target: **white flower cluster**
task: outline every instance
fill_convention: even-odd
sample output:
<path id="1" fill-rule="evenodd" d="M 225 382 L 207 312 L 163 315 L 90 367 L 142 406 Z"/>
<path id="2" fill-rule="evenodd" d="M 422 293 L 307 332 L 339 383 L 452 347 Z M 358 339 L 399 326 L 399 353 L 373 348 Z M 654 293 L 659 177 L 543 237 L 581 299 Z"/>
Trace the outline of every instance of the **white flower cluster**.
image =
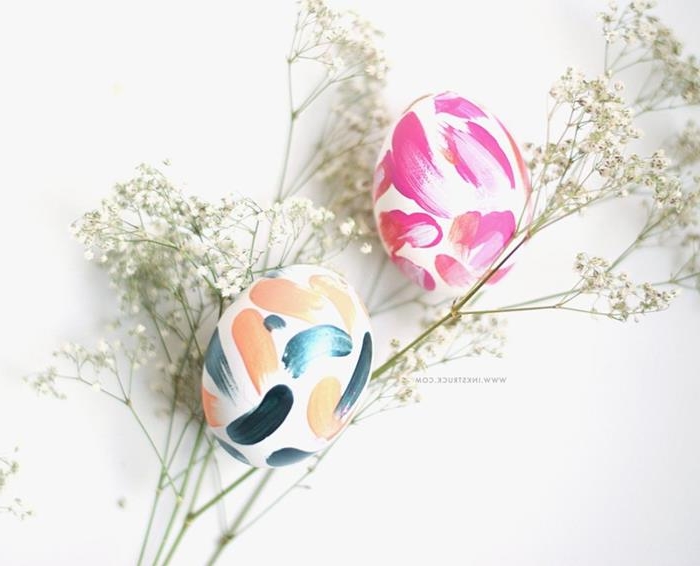
<path id="1" fill-rule="evenodd" d="M 679 244 L 682 250 L 689 247 L 688 242 L 698 235 L 697 230 L 700 223 L 700 192 L 699 181 L 694 179 L 694 188 L 681 187 L 680 182 L 659 184 L 655 188 L 654 197 L 656 206 L 651 212 L 651 218 L 660 227 L 657 231 L 650 234 L 661 244 Z"/>
<path id="2" fill-rule="evenodd" d="M 326 72 L 318 85 L 312 89 L 311 95 L 295 109 L 299 112 L 324 91 L 330 104 L 330 113 L 316 145 L 317 152 L 289 192 L 294 192 L 315 176 L 321 180 L 327 197 L 326 206 L 338 216 L 355 220 L 351 239 L 358 242 L 362 253 L 370 253 L 375 232 L 370 194 L 377 153 L 389 121 L 387 111 L 381 94 L 385 84 L 387 66 L 384 54 L 377 44 L 380 34 L 374 27 L 353 13 L 332 10 L 322 0 L 303 1 L 295 49 L 290 58 L 293 63 L 301 55 L 305 60 L 314 59 L 326 68 Z M 349 238 L 348 224 L 342 223 L 341 234 Z"/>
<path id="3" fill-rule="evenodd" d="M 389 122 L 388 114 L 378 90 L 364 87 L 373 81 L 365 77 L 365 81 L 344 84 L 339 87 L 330 119 L 333 125 L 326 131 L 320 145 L 323 149 L 319 157 L 319 174 L 329 198 L 329 208 L 339 214 L 348 215 L 356 220 L 357 239 L 368 244 L 376 235 L 372 209 L 371 191 L 377 155 Z"/>
<path id="4" fill-rule="evenodd" d="M 409 350 L 398 357 L 395 364 L 390 371 L 370 383 L 370 399 L 369 406 L 379 406 L 381 411 L 392 409 L 414 402 L 418 402 L 422 399 L 414 377 L 416 372 L 426 369 L 428 365 L 424 357 L 424 353 L 418 347 Z M 397 356 L 401 350 L 401 343 L 396 339 L 392 339 L 390 343 L 392 357 Z"/>
<path id="5" fill-rule="evenodd" d="M 655 91 L 650 93 L 641 100 L 645 108 L 650 109 L 662 98 L 674 98 L 683 103 L 696 104 L 700 102 L 700 64 L 695 56 L 683 57 L 681 43 L 670 28 L 662 23 L 655 15 L 648 13 L 654 6 L 654 2 L 642 0 L 635 0 L 620 10 L 615 2 L 611 2 L 608 10 L 599 16 L 603 25 L 603 33 L 608 45 L 623 43 L 622 50 L 616 61 L 620 67 L 629 65 L 629 54 L 643 55 L 640 59 L 652 66 L 652 71 L 656 71 L 659 76 Z"/>
<path id="6" fill-rule="evenodd" d="M 137 324 L 125 332 L 128 341 L 117 339 L 111 341 L 100 339 L 94 349 L 89 349 L 78 343 L 66 343 L 53 353 L 53 357 L 69 370 L 71 374 L 61 373 L 55 365 L 48 368 L 27 380 L 38 393 L 65 400 L 65 395 L 57 385 L 58 380 L 77 381 L 90 386 L 94 391 L 103 392 L 124 402 L 130 399 L 131 383 L 137 371 L 148 365 L 155 356 L 155 347 L 145 326 L 141 324 Z M 120 325 L 115 322 L 115 331 Z"/>
<path id="7" fill-rule="evenodd" d="M 269 247 L 282 249 L 270 265 L 277 267 L 290 263 L 300 263 L 317 264 L 331 259 L 360 237 L 356 221 L 351 217 L 347 217 L 343 220 L 337 218 L 335 213 L 328 208 L 316 206 L 309 198 L 292 196 L 274 204 L 263 213 L 270 225 Z"/>
<path id="8" fill-rule="evenodd" d="M 681 186 L 681 181 L 676 177 L 672 177 L 661 175 L 649 179 L 653 184 L 654 193 L 653 196 L 656 206 L 660 209 L 668 209 L 674 212 L 678 212 L 687 204 Z"/>
<path id="9" fill-rule="evenodd" d="M 622 85 L 605 76 L 589 79 L 570 67 L 549 91 L 554 103 L 550 120 L 558 112 L 569 117 L 557 142 L 548 142 L 541 146 L 525 145 L 532 176 L 537 207 L 544 216 L 543 223 L 560 218 L 610 196 L 625 196 L 644 179 L 646 160 L 628 151 L 628 145 L 642 134 L 633 124 L 633 113 L 621 97 Z"/>
<path id="10" fill-rule="evenodd" d="M 386 374 L 372 382 L 372 389 L 376 399 L 383 401 L 382 410 L 388 409 L 419 401 L 421 397 L 415 378 L 416 374 L 429 368 L 460 359 L 485 355 L 501 357 L 505 341 L 505 319 L 501 317 L 476 314 L 457 314 L 449 318 L 449 322 L 438 327 L 414 347 L 402 353 L 401 343 L 395 339 L 390 342 L 392 357 L 397 356 L 396 362 Z M 424 327 L 439 319 L 452 311 L 434 307 L 427 307 L 426 318 L 422 321 Z"/>
<path id="11" fill-rule="evenodd" d="M 308 197 L 297 197 L 293 196 L 275 204 L 268 210 L 264 212 L 268 217 L 271 226 L 270 235 L 271 244 L 280 244 L 290 237 L 296 241 L 308 226 L 316 230 L 325 228 L 329 223 L 335 219 L 335 214 L 323 207 L 316 207 Z"/>
<path id="12" fill-rule="evenodd" d="M 8 513 L 22 520 L 27 518 L 33 515 L 33 511 L 27 508 L 22 499 L 16 497 L 4 498 L 3 493 L 7 484 L 19 471 L 19 462 L 13 457 L 11 458 L 0 456 L 0 497 L 0 513 Z M 15 447 L 15 454 L 18 450 Z"/>
<path id="13" fill-rule="evenodd" d="M 207 439 L 199 394 L 204 353 L 213 326 L 229 302 L 259 274 L 288 264 L 327 262 L 352 243 L 364 254 L 371 253 L 376 230 L 373 220 L 371 190 L 376 156 L 389 122 L 381 94 L 388 71 L 384 55 L 377 46 L 378 32 L 354 13 L 334 11 L 322 0 L 303 0 L 287 60 L 289 75 L 289 132 L 275 201 L 268 206 L 247 198 L 229 197 L 213 203 L 182 194 L 157 170 L 143 165 L 134 179 L 116 186 L 113 194 L 74 225 L 75 234 L 85 247 L 85 257 L 100 264 L 108 273 L 121 301 L 124 342 L 101 340 L 93 350 L 69 343 L 56 354 L 61 363 L 30 380 L 38 391 L 63 398 L 57 381 L 73 379 L 128 406 L 160 460 L 160 479 L 152 513 L 154 519 L 161 490 L 173 490 L 175 508 L 156 556 L 169 547 L 165 562 L 171 558 L 190 522 L 238 485 L 238 480 L 193 513 L 176 513 L 183 500 L 195 503 L 200 482 L 188 482 L 191 472 L 199 466 L 199 479 L 205 477 L 214 445 Z M 547 131 L 563 116 L 563 132 L 530 149 L 534 217 L 527 227 L 529 236 L 573 213 L 611 197 L 642 195 L 648 205 L 648 220 L 635 242 L 613 262 L 579 253 L 574 266 L 580 280 L 566 292 L 492 310 L 467 310 L 478 298 L 483 280 L 450 308 L 426 304 L 421 297 L 391 303 L 383 312 L 412 303 L 425 309 L 422 332 L 405 346 L 393 339 L 389 358 L 373 372 L 368 399 L 355 419 L 420 400 L 415 376 L 433 365 L 484 354 L 500 356 L 505 342 L 504 319 L 489 313 L 558 308 L 604 315 L 619 320 L 667 308 L 676 293 L 658 285 L 632 283 L 626 274 L 614 271 L 623 259 L 648 240 L 673 235 L 691 255 L 667 283 L 680 287 L 691 284 L 700 288 L 700 235 L 694 233 L 700 210 L 698 179 L 689 180 L 681 168 L 700 160 L 700 131 L 691 122 L 675 143 L 678 165 L 673 165 L 661 150 L 645 158 L 630 151 L 630 144 L 641 135 L 632 120 L 640 113 L 700 102 L 700 75 L 695 58 L 681 56 L 681 44 L 649 11 L 651 2 L 636 0 L 621 11 L 614 7 L 601 16 L 606 43 L 603 75 L 589 79 L 570 67 L 550 91 L 554 103 Z M 158 370 L 151 387 L 169 403 L 161 411 L 169 419 L 164 452 L 160 450 L 133 403 L 132 384 L 145 364 Z M 300 117 L 319 98 L 326 116 L 313 151 L 293 172 L 292 145 Z M 651 66 L 650 81 L 628 106 L 619 73 L 636 65 Z M 16 472 L 16 463 L 0 459 L 0 491 L 6 479 Z M 317 202 L 297 194 L 319 181 L 321 198 Z M 291 78 L 297 65 L 312 67 L 297 89 Z M 169 532 L 178 516 L 185 521 L 170 547 Z M 234 528 L 221 537 L 214 558 L 237 533 Z M 573 301 L 593 300 L 593 307 L 578 309 Z M 187 468 L 175 474 L 180 461 L 189 461 Z M 557 304 L 544 304 L 554 297 L 564 297 Z M 19 500 L 4 510 L 21 509 Z M 141 549 L 148 547 L 148 529 Z"/>
<path id="14" fill-rule="evenodd" d="M 124 348 L 118 355 L 129 359 L 129 375 L 145 362 L 144 354 L 152 355 L 154 345 L 139 340 L 147 335 L 141 322 L 149 324 L 166 360 L 160 363 L 160 377 L 152 387 L 168 396 L 176 393 L 178 402 L 199 411 L 196 382 L 199 378 L 204 345 L 199 342 L 208 338 L 204 321 L 221 312 L 227 302 L 248 285 L 257 273 L 291 263 L 319 263 L 328 259 L 358 238 L 357 225 L 352 217 L 338 222 L 332 210 L 314 205 L 307 197 L 290 196 L 265 208 L 248 198 L 224 198 L 215 204 L 193 197 L 186 197 L 157 170 L 147 166 L 140 166 L 136 178 L 116 186 L 113 195 L 103 201 L 99 209 L 87 214 L 73 226 L 76 237 L 85 246 L 87 259 L 97 258 L 98 263 L 107 270 L 114 288 L 118 291 L 125 320 L 134 319 L 138 324 L 133 333 L 136 343 Z M 95 376 L 102 374 L 120 386 L 124 377 L 118 370 L 117 345 L 109 345 L 92 352 L 78 345 L 73 345 L 61 351 L 61 357 L 76 369 L 76 380 L 102 388 Z M 60 396 L 55 380 L 61 376 L 55 368 L 49 368 L 31 380 L 38 391 Z M 118 387 L 109 391 L 122 399 L 129 397 Z"/>
<path id="15" fill-rule="evenodd" d="M 543 215 L 534 225 L 541 227 L 610 197 L 623 197 L 634 193 L 650 194 L 657 208 L 669 217 L 683 215 L 687 225 L 693 208 L 686 205 L 694 193 L 684 188 L 676 170 L 660 150 L 649 157 L 640 156 L 630 150 L 630 144 L 642 134 L 633 123 L 634 118 L 644 112 L 700 103 L 700 69 L 694 57 L 681 57 L 682 47 L 670 30 L 649 12 L 654 3 L 646 1 L 634 1 L 620 11 L 613 2 L 608 11 L 600 15 L 607 44 L 604 72 L 601 76 L 591 79 L 569 67 L 549 92 L 555 104 L 550 115 L 551 125 L 556 123 L 555 116 L 565 116 L 566 122 L 556 142 L 549 141 L 540 147 L 527 146 L 536 202 Z M 700 155 L 700 135 L 691 123 L 676 143 L 681 165 L 693 164 Z M 628 105 L 623 98 L 624 85 L 619 78 L 620 73 L 637 65 L 647 70 L 649 78 Z"/>
<path id="16" fill-rule="evenodd" d="M 649 283 L 635 285 L 625 272 L 617 273 L 612 272 L 610 262 L 600 257 L 591 257 L 584 253 L 578 253 L 574 267 L 580 278 L 580 283 L 577 290 L 578 294 L 595 296 L 596 300 L 590 311 L 595 314 L 604 314 L 615 320 L 626 321 L 631 316 L 637 319 L 637 315 L 660 311 L 667 309 L 670 303 L 677 295 L 677 290 L 663 290 Z M 599 301 L 603 301 L 602 307 Z"/>
<path id="17" fill-rule="evenodd" d="M 683 130 L 681 131 L 673 145 L 673 151 L 677 165 L 680 167 L 685 167 L 697 164 L 700 160 L 700 129 L 694 120 L 690 120 L 686 124 Z"/>
<path id="18" fill-rule="evenodd" d="M 560 105 L 566 100 L 574 116 L 578 111 L 578 118 L 568 123 L 561 141 L 540 147 L 528 146 L 530 167 L 533 171 L 534 187 L 537 194 L 551 195 L 539 201 L 545 205 L 542 213 L 545 221 L 564 217 L 573 212 L 582 210 L 591 204 L 612 197 L 625 197 L 631 194 L 649 194 L 666 225 L 686 226 L 694 223 L 698 212 L 696 188 L 686 188 L 662 149 L 645 158 L 628 151 L 629 143 L 640 134 L 632 124 L 630 111 L 613 91 L 603 89 L 603 79 L 587 81 L 568 71 L 553 92 Z M 692 130 L 688 129 L 686 136 L 679 142 L 688 152 L 692 152 Z"/>
<path id="19" fill-rule="evenodd" d="M 87 214 L 72 227 L 77 238 L 85 247 L 87 259 L 94 257 L 106 268 L 115 288 L 119 291 L 125 310 L 138 313 L 145 299 L 154 305 L 163 300 L 169 301 L 176 292 L 182 293 L 196 286 L 200 280 L 197 271 L 199 256 L 208 257 L 207 235 L 218 237 L 223 246 L 215 248 L 219 257 L 210 259 L 215 263 L 224 256 L 229 261 L 238 257 L 235 245 L 226 237 L 228 228 L 236 223 L 236 218 L 227 218 L 228 222 L 218 227 L 213 221 L 214 207 L 195 198 L 186 199 L 159 171 L 144 165 L 139 168 L 138 175 L 126 183 L 116 185 L 112 198 L 105 199 L 99 209 Z M 236 202 L 228 212 L 238 209 Z M 221 213 L 216 219 L 221 220 Z"/>
<path id="20" fill-rule="evenodd" d="M 492 315 L 462 313 L 450 318 L 448 322 L 437 329 L 433 338 L 421 346 L 425 358 L 431 366 L 463 358 L 487 355 L 498 358 L 502 357 L 506 339 L 506 322 L 505 318 Z M 425 318 L 423 325 L 426 325 L 437 318 L 441 318 L 452 311 L 441 309 L 434 309 L 434 313 Z"/>
<path id="21" fill-rule="evenodd" d="M 700 223 L 700 178 L 682 174 L 684 167 L 688 167 L 692 158 L 691 154 L 685 153 L 685 165 L 673 164 L 663 150 L 657 150 L 645 165 L 645 171 L 641 178 L 642 187 L 650 190 L 653 203 L 648 222 L 659 227 L 658 231 L 643 235 L 645 240 L 650 236 L 656 236 L 659 242 L 681 241 Z M 687 136 L 692 136 L 691 125 L 681 133 L 674 151 L 684 150 L 693 151 Z"/>
<path id="22" fill-rule="evenodd" d="M 306 236 L 321 251 L 345 247 L 348 237 L 331 227 L 335 216 L 329 209 L 315 206 L 308 198 L 291 196 L 264 209 L 250 198 L 225 198 L 215 204 L 193 197 L 186 197 L 168 181 L 160 171 L 141 165 L 138 176 L 126 183 L 117 185 L 113 197 L 104 201 L 100 209 L 85 215 L 73 228 L 77 238 L 85 246 L 88 259 L 97 257 L 100 264 L 105 266 L 124 302 L 133 313 L 139 312 L 146 302 L 154 307 L 199 290 L 203 280 L 214 295 L 225 300 L 231 298 L 250 283 L 256 266 L 264 254 L 276 247 L 284 250 L 274 266 L 284 264 L 295 245 Z M 176 327 L 182 320 L 182 309 L 175 309 L 167 323 Z"/>
<path id="23" fill-rule="evenodd" d="M 574 124 L 575 130 L 574 137 L 567 140 L 566 149 L 575 150 L 577 154 L 600 154 L 599 170 L 612 169 L 622 163 L 621 153 L 630 140 L 637 139 L 642 134 L 632 123 L 633 114 L 620 94 L 623 86 L 618 81 L 611 85 L 607 77 L 586 78 L 579 72 L 569 67 L 564 74 L 551 88 L 550 94 L 556 103 L 567 104 L 573 116 L 578 117 Z"/>
<path id="24" fill-rule="evenodd" d="M 324 0 L 304 0 L 301 4 L 299 28 L 303 30 L 305 41 L 300 41 L 298 53 L 313 56 L 326 65 L 331 75 L 342 78 L 359 74 L 365 74 L 378 80 L 384 80 L 387 68 L 383 52 L 376 47 L 376 40 L 380 34 L 371 24 L 353 12 L 332 10 Z"/>

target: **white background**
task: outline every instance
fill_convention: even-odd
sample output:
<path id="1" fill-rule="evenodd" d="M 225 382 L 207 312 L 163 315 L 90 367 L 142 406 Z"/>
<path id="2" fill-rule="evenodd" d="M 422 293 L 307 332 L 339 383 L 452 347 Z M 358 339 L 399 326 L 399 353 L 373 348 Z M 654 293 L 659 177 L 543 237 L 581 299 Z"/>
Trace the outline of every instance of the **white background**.
<path id="1" fill-rule="evenodd" d="M 211 199 L 233 190 L 257 196 L 267 194 L 277 178 L 285 126 L 284 60 L 294 20 L 294 6 L 286 2 L 143 2 L 132 0 L 110 3 L 68 1 L 5 3 L 0 8 L 0 257 L 2 261 L 0 391 L 0 454 L 20 445 L 21 473 L 9 489 L 30 503 L 38 515 L 24 524 L 0 515 L 0 565 L 134 564 L 155 479 L 156 463 L 124 408 L 89 390 L 71 389 L 65 402 L 36 398 L 20 378 L 49 362 L 48 353 L 67 339 L 93 342 L 115 309 L 103 275 L 86 263 L 66 227 L 85 210 L 95 207 L 115 181 L 128 179 L 137 163 L 172 160 L 171 175 L 189 190 Z M 627 324 L 564 313 L 512 315 L 505 360 L 473 360 L 446 370 L 449 375 L 507 375 L 506 385 L 424 385 L 424 403 L 371 420 L 347 433 L 304 490 L 297 492 L 232 546 L 224 563 L 354 564 L 381 560 L 499 565 L 695 565 L 700 563 L 700 384 L 697 366 L 700 300 L 688 292 L 669 311 Z M 542 140 L 548 87 L 569 63 L 595 73 L 603 53 L 594 15 L 603 3 L 577 0 L 396 3 L 356 0 L 333 4 L 353 7 L 386 32 L 386 50 L 393 67 L 386 95 L 394 112 L 423 93 L 450 88 L 488 104 L 519 140 Z M 564 289 L 572 280 L 571 261 L 578 250 L 611 256 L 625 247 L 642 214 L 618 209 L 600 212 L 531 244 L 520 257 L 516 270 L 492 293 L 506 303 Z M 700 52 L 697 30 L 700 5 L 686 0 L 663 1 L 658 11 L 695 53 Z M 188 534 L 178 564 L 202 564 L 218 531 L 216 516 Z M 645 124 L 650 144 L 662 140 L 682 117 L 657 117 Z M 671 264 L 636 265 L 642 276 L 653 267 L 662 278 Z M 382 323 L 385 341 L 399 321 Z M 239 470 L 224 462 L 224 482 Z M 348 273 L 362 291 L 362 274 Z"/>

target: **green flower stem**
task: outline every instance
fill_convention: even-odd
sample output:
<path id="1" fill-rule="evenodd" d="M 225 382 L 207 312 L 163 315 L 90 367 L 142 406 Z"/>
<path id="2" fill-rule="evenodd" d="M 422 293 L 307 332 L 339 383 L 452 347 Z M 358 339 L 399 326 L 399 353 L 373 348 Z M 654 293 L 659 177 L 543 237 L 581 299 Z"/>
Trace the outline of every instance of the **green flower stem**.
<path id="1" fill-rule="evenodd" d="M 287 89 L 288 105 L 290 117 L 284 151 L 283 162 L 278 184 L 276 200 L 280 201 L 283 197 L 286 178 L 288 169 L 295 124 L 296 120 L 298 114 L 294 111 L 294 101 L 292 79 L 292 69 L 294 61 L 294 54 L 299 37 L 300 25 L 300 16 L 298 13 L 290 48 L 287 58 Z"/>
<path id="2" fill-rule="evenodd" d="M 528 306 L 547 301 L 547 300 L 556 299 L 567 296 L 571 293 L 571 290 L 568 290 L 547 295 L 537 298 L 519 302 L 517 302 L 502 308 L 507 309 L 515 309 Z"/>
<path id="3" fill-rule="evenodd" d="M 191 475 L 193 468 L 193 463 L 199 450 L 201 442 L 204 437 L 205 424 L 203 420 L 200 424 L 197 435 L 184 478 L 180 489 L 174 503 L 170 518 L 166 527 L 163 537 L 159 546 L 155 557 L 153 563 L 157 564 L 164 550 L 171 531 L 174 525 L 178 513 L 183 501 Z"/>
<path id="4" fill-rule="evenodd" d="M 188 468 L 184 468 L 177 472 L 178 473 L 172 475 L 173 480 L 176 480 L 183 476 L 186 472 Z M 202 455 L 204 456 L 200 456 L 195 460 L 194 465 L 197 465 L 201 463 L 205 459 L 206 455 Z"/>
<path id="5" fill-rule="evenodd" d="M 245 519 L 256 501 L 262 493 L 266 485 L 271 478 L 275 470 L 271 469 L 266 471 L 256 488 L 247 500 L 228 530 L 222 535 L 214 552 L 208 561 L 206 566 L 211 566 L 216 562 L 227 545 L 235 538 L 237 529 Z"/>
<path id="6" fill-rule="evenodd" d="M 173 481 L 169 474 L 169 466 L 176 452 L 175 448 L 168 464 L 162 463 L 158 486 L 154 499 L 139 557 L 139 566 L 142 562 L 152 529 L 154 516 L 159 503 L 162 490 L 163 480 L 168 478 L 170 484 L 174 486 Z M 170 451 L 174 420 L 181 378 L 177 377 L 175 383 L 175 390 L 171 402 L 166 440 L 164 456 L 166 460 Z M 183 357 L 178 369 L 178 377 L 183 370 L 186 358 L 196 338 L 194 332 L 192 332 L 185 347 L 185 354 Z M 152 315 L 152 320 L 159 334 L 162 340 L 162 335 L 158 321 L 156 317 Z M 168 359 L 172 360 L 164 340 L 161 343 L 166 353 Z M 191 466 L 190 464 L 185 474 L 185 479 L 183 479 L 183 486 L 186 485 L 187 480 Z M 167 539 L 168 531 L 166 531 L 159 549 L 159 553 Z M 176 504 L 174 510 L 176 513 L 178 507 L 176 498 Z M 199 434 L 196 443 L 197 447 L 200 437 Z M 203 431 L 200 424 L 200 433 Z M 194 453 L 198 450 L 195 448 Z"/>
<path id="7" fill-rule="evenodd" d="M 300 487 L 305 480 L 312 474 L 313 474 L 324 459 L 337 443 L 333 443 L 319 454 L 314 456 L 315 461 L 310 464 L 302 475 L 256 515 L 244 525 L 240 527 L 234 532 L 234 536 L 237 537 L 250 528 L 277 505 L 290 493 L 295 489 Z M 356 417 L 354 417 L 352 423 L 356 423 Z"/>
<path id="8" fill-rule="evenodd" d="M 171 403 L 170 412 L 170 416 L 166 441 L 166 445 L 164 458 L 161 462 L 161 467 L 156 489 L 148 519 L 145 533 L 142 542 L 138 558 L 137 565 L 141 566 L 143 562 L 150 537 L 156 512 L 159 504 L 164 481 L 168 476 L 170 485 L 175 489 L 174 483 L 173 479 L 169 477 L 169 468 L 166 462 L 174 417 L 174 411 L 177 400 L 177 394 L 175 394 Z M 150 316 L 161 342 L 161 345 L 168 361 L 172 363 L 172 358 L 161 331 L 155 312 L 149 309 L 148 312 Z M 130 407 L 133 412 L 133 407 L 130 403 Z"/>
<path id="9" fill-rule="evenodd" d="M 658 283 L 656 283 L 660 285 L 673 284 L 678 284 L 689 279 L 700 279 L 700 272 L 694 272 L 681 277 L 675 277 L 669 280 Z"/>
<path id="10" fill-rule="evenodd" d="M 163 470 L 161 470 L 161 474 L 158 480 L 146 527 L 146 530 L 141 545 L 137 562 L 137 566 L 142 566 L 146 550 L 152 529 L 153 523 L 160 498 L 162 492 Z"/>
<path id="11" fill-rule="evenodd" d="M 124 399 L 123 402 L 126 405 L 136 421 L 139 427 L 146 437 L 149 443 L 155 452 L 158 458 L 163 472 L 162 479 L 166 481 L 165 485 L 170 485 L 175 492 L 176 490 L 173 481 L 169 474 L 165 455 L 161 455 L 152 437 L 138 414 L 133 406 L 131 399 Z"/>
<path id="12" fill-rule="evenodd" d="M 390 370 L 407 353 L 417 346 L 433 333 L 437 329 L 444 324 L 456 317 L 461 316 L 460 311 L 478 292 L 484 285 L 527 240 L 529 236 L 527 233 L 511 250 L 474 285 L 469 292 L 455 302 L 452 307 L 450 312 L 429 325 L 425 330 L 376 369 L 372 373 L 371 380 L 377 379 L 388 370 Z"/>
<path id="13" fill-rule="evenodd" d="M 243 474 L 232 483 L 198 509 L 190 513 L 189 516 L 190 522 L 194 520 L 222 499 L 260 469 L 257 468 L 251 468 Z"/>
<path id="14" fill-rule="evenodd" d="M 175 458 L 184 439 L 190 426 L 195 419 L 195 415 L 193 413 L 188 419 L 180 432 L 180 433 L 172 451 L 172 454 L 168 462 L 168 469 L 171 469 L 174 463 Z M 175 477 L 171 475 L 171 480 L 174 481 Z"/>
<path id="15" fill-rule="evenodd" d="M 278 184 L 276 201 L 281 201 L 283 197 L 286 178 L 289 167 L 289 163 L 294 132 L 297 114 L 292 111 L 290 117 L 284 151 L 283 163 Z"/>
<path id="16" fill-rule="evenodd" d="M 286 196 L 290 196 L 295 194 L 299 191 L 309 182 L 325 167 L 334 161 L 355 150 L 367 145 L 373 144 L 375 140 L 363 140 L 351 145 L 350 145 L 335 153 L 326 157 L 318 162 L 309 172 L 308 170 L 316 156 L 315 154 L 304 164 L 299 173 L 291 183 Z"/>
<path id="17" fill-rule="evenodd" d="M 202 482 L 207 468 L 214 451 L 215 444 L 209 440 L 209 446 L 207 450 L 198 475 L 193 492 L 190 498 L 190 503 L 185 518 L 175 539 L 162 564 L 162 566 L 168 565 L 173 557 L 192 521 L 191 515 L 198 495 L 201 488 Z M 190 460 L 190 466 L 197 465 Z"/>

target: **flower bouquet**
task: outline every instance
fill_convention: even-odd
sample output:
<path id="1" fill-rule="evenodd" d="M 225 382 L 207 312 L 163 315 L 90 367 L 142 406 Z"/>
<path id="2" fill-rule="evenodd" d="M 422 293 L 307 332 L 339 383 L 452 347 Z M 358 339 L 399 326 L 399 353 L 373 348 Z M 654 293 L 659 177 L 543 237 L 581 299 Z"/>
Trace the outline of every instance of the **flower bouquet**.
<path id="1" fill-rule="evenodd" d="M 700 289 L 698 223 L 700 196 L 695 168 L 700 158 L 700 131 L 693 121 L 667 130 L 664 142 L 645 150 L 639 125 L 651 114 L 674 116 L 700 104 L 700 67 L 644 0 L 600 13 L 604 50 L 599 67 L 589 76 L 568 67 L 550 88 L 542 141 L 522 144 L 496 112 L 464 93 L 443 90 L 409 93 L 401 111 L 390 111 L 384 97 L 388 70 L 377 29 L 356 14 L 334 9 L 319 0 L 300 3 L 286 55 L 287 132 L 276 185 L 264 196 L 244 189 L 205 200 L 169 180 L 168 164 L 139 166 L 134 177 L 122 183 L 71 227 L 88 260 L 103 269 L 118 300 L 119 315 L 93 344 L 67 343 L 54 353 L 54 364 L 26 379 L 37 392 L 63 399 L 79 384 L 90 388 L 120 408 L 126 426 L 136 427 L 150 455 L 152 493 L 133 560 L 136 564 L 214 563 L 236 554 L 236 545 L 275 516 L 279 504 L 311 483 L 311 475 L 342 451 L 345 440 L 373 427 L 373 417 L 420 400 L 420 384 L 506 383 L 506 376 L 475 375 L 474 357 L 503 354 L 506 317 L 529 312 L 539 317 L 558 311 L 623 322 L 668 309 L 680 289 Z M 528 267 L 528 249 L 567 222 L 578 222 L 593 233 L 602 228 L 588 219 L 600 208 L 632 219 L 634 235 L 607 225 L 612 253 L 606 257 L 562 238 L 556 247 L 571 257 L 555 279 L 563 286 L 531 285 L 540 292 L 524 297 L 508 284 Z M 639 280 L 627 270 L 652 247 L 657 255 Z M 14 457 L 0 458 L 0 491 L 18 467 Z M 24 517 L 29 513 L 23 503 L 10 497 L 0 508 Z M 439 460 L 428 439 L 417 439 L 415 454 Z M 315 544 L 313 533 L 287 525 L 304 548 Z M 345 462 L 336 486 L 350 480 L 361 464 Z M 300 131 L 315 138 L 309 151 L 299 150 Z"/>

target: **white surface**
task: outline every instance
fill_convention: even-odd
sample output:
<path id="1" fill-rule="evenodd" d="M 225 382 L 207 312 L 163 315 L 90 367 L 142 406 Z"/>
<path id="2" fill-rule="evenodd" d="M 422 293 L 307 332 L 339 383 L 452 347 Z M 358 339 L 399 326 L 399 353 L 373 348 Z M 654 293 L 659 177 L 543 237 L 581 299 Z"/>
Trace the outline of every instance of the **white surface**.
<path id="1" fill-rule="evenodd" d="M 19 379 L 50 361 L 47 353 L 66 339 L 91 341 L 114 310 L 104 277 L 85 262 L 65 227 L 85 210 L 93 207 L 115 181 L 127 179 L 137 163 L 172 159 L 172 176 L 200 195 L 212 197 L 233 190 L 263 194 L 275 181 L 285 129 L 284 59 L 293 22 L 292 3 L 186 3 L 125 1 L 111 5 L 69 1 L 5 3 L 0 10 L 0 180 L 3 198 L 0 247 L 3 264 L 0 453 L 20 444 L 23 470 L 10 489 L 33 504 L 38 517 L 22 524 L 0 515 L 0 565 L 134 564 L 155 479 L 156 465 L 128 415 L 92 391 L 74 389 L 66 403 L 36 398 Z M 391 561 L 542 565 L 694 565 L 700 563 L 700 385 L 697 368 L 700 299 L 688 293 L 670 311 L 625 325 L 563 313 L 512 316 L 505 360 L 475 360 L 453 369 L 455 375 L 507 375 L 506 385 L 425 386 L 423 404 L 381 417 L 349 432 L 310 482 L 314 489 L 299 491 L 238 541 L 222 562 L 349 564 Z M 573 0 L 402 3 L 355 0 L 346 2 L 386 32 L 386 47 L 393 66 L 387 94 L 395 111 L 424 92 L 450 88 L 488 104 L 520 141 L 542 139 L 547 88 L 567 64 L 595 70 L 602 50 L 594 15 L 603 4 Z M 602 212 L 527 248 L 515 272 L 495 291 L 509 301 L 557 290 L 571 280 L 570 261 L 578 250 L 611 255 L 626 245 L 634 217 L 618 233 L 615 213 Z M 697 54 L 700 50 L 696 29 L 700 6 L 690 0 L 664 1 L 658 10 Z M 202 564 L 215 536 L 216 519 L 191 531 L 177 564 Z M 661 117 L 649 125 L 662 139 L 668 126 Z M 124 495 L 126 510 L 115 504 Z"/>

